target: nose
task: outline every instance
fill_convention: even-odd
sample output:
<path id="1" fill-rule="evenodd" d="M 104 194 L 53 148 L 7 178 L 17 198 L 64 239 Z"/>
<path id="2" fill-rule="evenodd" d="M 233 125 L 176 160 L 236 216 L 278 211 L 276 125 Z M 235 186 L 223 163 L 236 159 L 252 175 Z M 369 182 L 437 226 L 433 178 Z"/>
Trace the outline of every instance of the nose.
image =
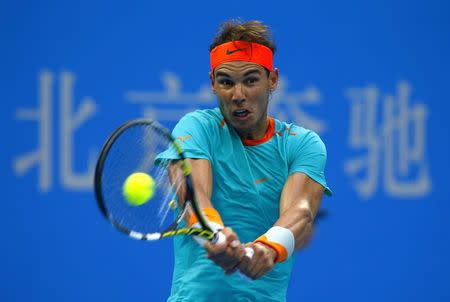
<path id="1" fill-rule="evenodd" d="M 236 83 L 233 88 L 232 101 L 237 105 L 238 105 L 242 104 L 245 100 L 245 95 L 243 85 L 240 83 Z"/>

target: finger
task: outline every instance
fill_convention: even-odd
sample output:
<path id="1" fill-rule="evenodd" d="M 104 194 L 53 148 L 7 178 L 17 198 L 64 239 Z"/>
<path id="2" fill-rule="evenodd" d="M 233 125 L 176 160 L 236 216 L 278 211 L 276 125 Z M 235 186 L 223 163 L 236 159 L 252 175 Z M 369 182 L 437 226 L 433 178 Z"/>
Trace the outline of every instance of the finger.
<path id="1" fill-rule="evenodd" d="M 243 256 L 239 264 L 239 270 L 246 275 L 250 272 L 248 272 L 248 267 L 251 260 L 251 259 L 245 256 Z"/>
<path id="2" fill-rule="evenodd" d="M 231 228 L 225 228 L 218 234 L 221 238 L 217 244 L 209 242 L 205 245 L 205 249 L 207 252 L 207 257 L 211 260 L 217 265 L 224 269 L 226 273 L 230 273 L 235 271 L 241 259 L 245 253 L 244 247 L 243 246 L 238 239 L 237 235 L 233 231 Z"/>
<path id="3" fill-rule="evenodd" d="M 227 271 L 232 269 L 234 268 L 239 264 L 241 256 L 244 252 L 240 249 L 230 248 L 232 247 L 226 247 L 228 248 L 224 251 L 217 253 L 208 252 L 207 257 L 225 270 Z"/>
<path id="4" fill-rule="evenodd" d="M 219 244 L 215 244 L 211 243 L 205 244 L 205 249 L 212 255 L 221 255 L 235 258 L 239 260 L 243 255 L 245 252 L 244 248 L 242 247 L 240 242 L 236 239 L 237 240 L 232 240 L 231 242 L 225 241 Z"/>
<path id="5" fill-rule="evenodd" d="M 241 272 L 249 277 L 251 277 L 250 274 L 250 264 L 253 260 L 254 252 L 253 246 L 253 243 L 249 243 L 251 244 L 245 244 L 244 246 L 244 252 L 243 256 L 240 260 L 239 269 Z M 246 250 L 245 249 L 248 248 L 252 249 L 253 253 L 251 256 L 252 257 L 247 256 Z"/>
<path id="6" fill-rule="evenodd" d="M 214 261 L 214 263 L 222 268 L 225 272 L 225 273 L 229 273 L 233 271 L 235 271 L 239 264 L 237 261 L 224 258 L 219 258 L 215 257 L 217 258 L 211 258 L 212 261 Z"/>
<path id="7" fill-rule="evenodd" d="M 263 246 L 259 246 L 258 253 L 258 260 L 255 265 L 255 266 L 252 267 L 252 271 L 251 272 L 254 279 L 256 279 L 271 271 L 273 269 L 274 263 L 272 253 L 267 248 Z"/>
<path id="8" fill-rule="evenodd" d="M 233 243 L 232 246 L 235 246 L 241 243 L 237 240 L 237 236 L 234 234 L 230 228 L 225 228 L 224 230 L 217 233 L 216 241 L 212 242 L 206 242 L 204 245 L 205 249 L 213 254 L 222 252 L 223 251 L 227 248 L 229 244 Z"/>
<path id="9" fill-rule="evenodd" d="M 250 261 L 249 261 L 247 266 L 247 270 L 250 276 L 251 278 L 252 276 L 252 279 L 255 274 L 256 267 L 261 259 L 260 251 L 259 250 L 255 250 L 254 255 Z"/>
<path id="10" fill-rule="evenodd" d="M 220 243 L 218 244 L 214 244 L 210 242 L 205 242 L 204 247 L 208 253 L 215 254 L 219 254 L 225 251 L 227 247 L 227 242 Z"/>
<path id="11" fill-rule="evenodd" d="M 226 250 L 228 254 L 237 260 L 237 262 L 240 262 L 245 255 L 246 252 L 244 246 L 237 240 L 233 240 L 227 248 L 227 250 Z"/>
<path id="12" fill-rule="evenodd" d="M 254 251 L 254 255 L 253 256 L 250 260 L 247 269 L 249 278 L 255 279 L 259 277 L 262 272 L 264 272 L 264 266 L 266 266 L 266 263 L 267 259 L 265 256 L 264 248 L 263 248 L 257 244 L 253 244 L 252 247 Z"/>
<path id="13" fill-rule="evenodd" d="M 233 266 L 233 268 L 239 264 L 245 253 L 245 251 L 244 247 L 240 244 L 238 244 L 234 246 L 230 244 L 226 249 L 223 254 L 221 254 L 228 264 Z M 235 242 L 237 241 L 234 241 L 231 243 Z"/>
<path id="14" fill-rule="evenodd" d="M 257 279 L 268 273 L 273 270 L 274 264 L 269 258 L 268 260 L 264 266 L 261 266 L 259 270 L 255 271 L 255 279 Z"/>
<path id="15" fill-rule="evenodd" d="M 226 227 L 221 231 L 226 237 L 226 242 L 230 244 L 235 241 L 236 241 L 235 245 L 241 244 L 240 243 L 236 234 L 230 227 Z"/>
<path id="16" fill-rule="evenodd" d="M 231 228 L 226 228 L 223 232 L 219 233 L 219 236 L 223 239 L 219 241 L 225 244 L 226 244 L 225 253 L 228 257 L 236 258 L 239 262 L 245 252 L 243 247 L 237 236 L 232 230 Z"/>
<path id="17" fill-rule="evenodd" d="M 271 271 L 271 266 L 267 264 L 267 262 L 263 263 L 261 263 L 254 268 L 253 275 L 253 279 L 257 279 L 259 278 L 268 272 Z"/>
<path id="18" fill-rule="evenodd" d="M 232 274 L 238 270 L 239 266 L 239 262 L 236 262 L 235 265 L 228 267 L 230 268 L 225 269 L 225 274 L 229 275 Z"/>

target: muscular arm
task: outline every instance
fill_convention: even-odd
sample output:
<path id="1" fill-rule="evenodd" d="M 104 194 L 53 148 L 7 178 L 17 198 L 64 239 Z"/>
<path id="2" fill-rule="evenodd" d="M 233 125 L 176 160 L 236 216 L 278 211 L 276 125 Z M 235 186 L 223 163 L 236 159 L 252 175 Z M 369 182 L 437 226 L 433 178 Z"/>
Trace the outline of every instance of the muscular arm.
<path id="1" fill-rule="evenodd" d="M 293 233 L 295 240 L 295 248 L 299 249 L 307 245 L 312 233 L 313 221 L 319 209 L 324 190 L 323 186 L 318 183 L 303 173 L 293 173 L 288 178 L 283 189 L 280 200 L 280 218 L 276 221 L 275 225 L 289 229 Z"/>
<path id="2" fill-rule="evenodd" d="M 313 224 L 314 218 L 319 209 L 324 190 L 323 186 L 316 182 L 306 175 L 302 173 L 293 173 L 288 178 L 283 188 L 280 200 L 280 218 L 275 222 L 274 226 L 279 226 L 288 229 L 293 233 L 295 241 L 295 248 L 299 249 L 305 246 L 308 242 L 312 234 Z M 252 259 L 244 257 L 239 266 L 241 271 L 251 278 L 256 279 L 260 277 L 273 269 L 277 255 L 276 251 L 269 246 L 259 242 L 256 243 L 252 242 L 245 245 L 254 249 L 254 255 Z"/>
<path id="3" fill-rule="evenodd" d="M 205 159 L 187 159 L 192 169 L 191 173 L 193 184 L 195 190 L 197 201 L 200 207 L 200 208 L 204 208 L 213 207 L 211 202 L 212 188 L 212 171 L 211 166 L 209 161 Z"/>
<path id="4" fill-rule="evenodd" d="M 196 198 L 200 208 L 205 208 L 212 207 L 212 204 L 210 200 L 212 191 L 212 172 L 210 164 L 208 160 L 204 159 L 187 159 L 192 171 L 191 174 L 192 179 L 194 188 L 195 188 Z M 181 167 L 180 168 L 181 162 L 177 161 L 172 164 L 168 167 L 169 174 L 169 178 L 173 186 L 177 192 L 179 203 L 184 204 L 186 192 L 185 188 L 185 184 L 180 182 L 180 180 L 184 179 L 183 173 Z"/>
<path id="5" fill-rule="evenodd" d="M 225 228 L 221 231 L 226 235 L 226 241 L 221 244 L 210 244 L 208 241 L 204 246 L 208 257 L 228 273 L 232 273 L 244 254 L 244 249 L 239 243 L 237 235 L 229 228 Z M 191 174 L 197 202 L 198 202 L 200 208 L 212 208 L 213 206 L 211 201 L 212 191 L 212 169 L 209 161 L 205 159 L 187 159 L 191 167 Z M 168 172 L 172 174 L 171 179 L 174 178 L 174 170 Z"/>

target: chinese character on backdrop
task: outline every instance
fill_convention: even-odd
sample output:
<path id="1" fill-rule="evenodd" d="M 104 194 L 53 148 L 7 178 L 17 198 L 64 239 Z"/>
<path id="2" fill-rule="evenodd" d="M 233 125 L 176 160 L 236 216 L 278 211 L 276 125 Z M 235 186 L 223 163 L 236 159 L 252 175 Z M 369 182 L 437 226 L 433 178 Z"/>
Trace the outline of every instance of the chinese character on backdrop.
<path id="1" fill-rule="evenodd" d="M 15 174 L 20 176 L 26 173 L 34 166 L 38 166 L 38 190 L 43 193 L 52 190 L 52 176 L 53 162 L 56 157 L 53 153 L 54 139 L 53 133 L 57 130 L 59 131 L 59 145 L 58 149 L 60 180 L 65 188 L 73 190 L 91 190 L 96 158 L 95 150 L 90 150 L 86 172 L 80 173 L 74 170 L 74 166 L 76 143 L 74 139 L 75 131 L 96 113 L 96 102 L 90 97 L 84 97 L 75 113 L 72 109 L 75 74 L 66 71 L 61 73 L 58 78 L 59 88 L 57 96 L 59 101 L 58 124 L 55 128 L 52 122 L 54 102 L 53 87 L 55 75 L 49 71 L 41 71 L 38 76 L 39 107 L 35 109 L 25 108 L 19 108 L 16 113 L 16 118 L 21 121 L 37 121 L 37 136 L 38 148 L 16 158 L 13 163 L 13 167 Z"/>
<path id="2" fill-rule="evenodd" d="M 386 94 L 381 96 L 378 88 L 374 86 L 348 89 L 347 94 L 350 101 L 350 120 L 349 143 L 351 148 L 363 152 L 363 154 L 348 160 L 344 166 L 346 173 L 350 175 L 355 189 L 362 198 L 367 199 L 375 195 L 380 184 L 389 196 L 402 198 L 427 196 L 431 189 L 432 182 L 429 175 L 429 168 L 426 156 L 426 126 L 427 110 L 424 104 L 410 104 L 411 86 L 408 82 L 400 82 L 397 86 L 397 90 L 395 95 Z"/>

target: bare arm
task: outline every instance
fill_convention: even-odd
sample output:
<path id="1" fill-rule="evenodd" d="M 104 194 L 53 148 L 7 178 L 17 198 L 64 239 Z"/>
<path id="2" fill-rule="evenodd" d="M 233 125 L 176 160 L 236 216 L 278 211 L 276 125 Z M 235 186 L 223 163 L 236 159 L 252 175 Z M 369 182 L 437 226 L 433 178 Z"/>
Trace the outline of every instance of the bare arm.
<path id="1" fill-rule="evenodd" d="M 244 249 L 240 244 L 237 235 L 233 232 L 231 228 L 224 228 L 222 232 L 226 235 L 226 241 L 223 243 L 214 245 L 207 242 L 204 246 L 207 252 L 207 256 L 218 265 L 222 267 L 227 273 L 231 273 L 235 268 L 244 254 Z M 188 159 L 192 171 L 191 172 L 192 179 L 197 201 L 201 209 L 206 208 L 213 208 L 213 205 L 211 201 L 212 191 L 212 169 L 209 161 L 205 159 Z M 174 170 L 168 170 L 172 174 L 171 179 L 174 177 Z"/>
<path id="2" fill-rule="evenodd" d="M 296 250 L 306 246 L 312 234 L 314 218 L 319 209 L 324 190 L 323 186 L 316 182 L 306 175 L 302 173 L 295 173 L 289 176 L 283 188 L 280 200 L 280 218 L 275 222 L 274 226 L 279 226 L 290 230 L 294 236 Z M 273 269 L 277 253 L 270 247 L 260 242 L 256 243 L 251 242 L 246 245 L 253 248 L 255 252 L 253 259 L 244 258 L 240 265 L 241 271 L 255 280 Z"/>
<path id="3" fill-rule="evenodd" d="M 295 248 L 299 249 L 307 245 L 312 234 L 312 230 L 314 219 L 319 209 L 324 190 L 323 186 L 318 183 L 303 173 L 295 173 L 290 175 L 283 189 L 280 201 L 280 217 L 275 224 L 276 225 L 289 229 L 293 234 L 295 239 Z"/>
<path id="4" fill-rule="evenodd" d="M 205 159 L 187 159 L 192 169 L 191 174 L 194 188 L 196 194 L 196 198 L 200 208 L 204 208 L 213 207 L 211 202 L 212 188 L 212 169 L 209 161 Z"/>
<path id="5" fill-rule="evenodd" d="M 192 171 L 191 175 L 196 195 L 196 198 L 200 208 L 208 208 L 213 206 L 210 200 L 212 191 L 212 170 L 209 161 L 204 159 L 187 159 Z M 175 189 L 179 202 L 183 205 L 185 201 L 186 192 L 185 183 L 180 181 L 185 179 L 181 167 L 181 162 L 177 161 L 168 166 L 168 172 L 170 181 Z M 186 217 L 187 222 L 190 217 Z M 193 213 L 189 213 L 190 216 Z"/>

